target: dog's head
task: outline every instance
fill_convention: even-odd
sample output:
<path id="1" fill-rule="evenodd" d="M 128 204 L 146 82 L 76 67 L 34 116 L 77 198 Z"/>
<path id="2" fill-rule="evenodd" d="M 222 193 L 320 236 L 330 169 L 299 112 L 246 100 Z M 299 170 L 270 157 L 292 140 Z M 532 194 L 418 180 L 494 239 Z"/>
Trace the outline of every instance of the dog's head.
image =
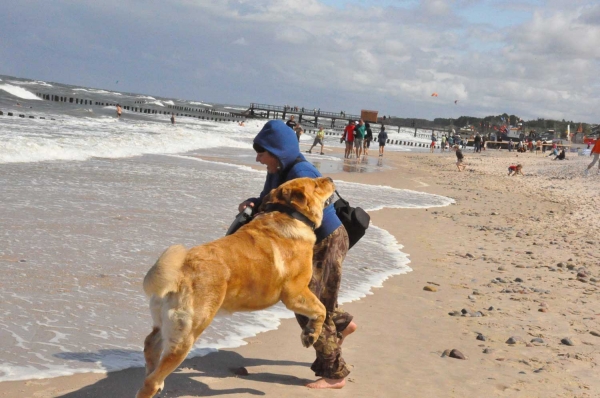
<path id="1" fill-rule="evenodd" d="M 314 223 L 317 229 L 321 224 L 323 216 L 323 209 L 329 204 L 329 200 L 332 196 L 335 190 L 335 185 L 329 177 L 313 178 L 304 177 L 291 180 L 272 190 L 263 200 L 261 208 L 269 204 L 281 204 L 292 208 L 305 216 Z"/>

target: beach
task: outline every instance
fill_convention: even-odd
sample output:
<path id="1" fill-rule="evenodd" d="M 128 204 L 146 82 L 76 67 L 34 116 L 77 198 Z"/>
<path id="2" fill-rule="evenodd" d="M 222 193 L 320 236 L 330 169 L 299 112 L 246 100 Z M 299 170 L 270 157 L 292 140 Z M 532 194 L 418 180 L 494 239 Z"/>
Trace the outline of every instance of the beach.
<path id="1" fill-rule="evenodd" d="M 301 347 L 296 320 L 283 319 L 278 328 L 246 339 L 245 345 L 186 360 L 177 371 L 167 378 L 161 397 L 176 397 L 225 395 L 389 397 L 404 396 L 479 397 L 483 396 L 564 397 L 600 397 L 598 373 L 600 330 L 597 281 L 600 276 L 598 197 L 600 178 L 594 169 L 586 179 L 582 173 L 591 158 L 572 155 L 562 163 L 532 153 L 522 154 L 488 150 L 478 155 L 466 150 L 467 171 L 460 173 L 456 170 L 454 154 L 386 152 L 380 171 L 360 173 L 336 172 L 327 175 L 349 182 L 411 190 L 455 199 L 449 206 L 421 208 L 384 208 L 370 211 L 373 224 L 391 234 L 409 257 L 411 272 L 391 277 L 365 297 L 343 305 L 354 317 L 359 329 L 344 341 L 343 356 L 353 369 L 341 391 L 313 391 L 302 386 L 314 378 L 309 368 L 315 351 Z M 143 381 L 143 368 L 131 368 L 106 374 L 86 373 L 63 377 L 1 382 L 0 397 L 132 397 Z M 525 176 L 507 177 L 508 165 L 522 162 Z M 351 253 L 360 258 L 366 268 L 371 267 L 372 254 Z"/>

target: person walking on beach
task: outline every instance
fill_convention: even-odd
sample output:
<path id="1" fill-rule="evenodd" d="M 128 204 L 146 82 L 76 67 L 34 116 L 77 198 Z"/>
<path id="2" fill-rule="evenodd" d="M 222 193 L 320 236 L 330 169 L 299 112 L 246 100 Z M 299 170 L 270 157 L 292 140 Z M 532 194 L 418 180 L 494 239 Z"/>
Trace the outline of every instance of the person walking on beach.
<path id="1" fill-rule="evenodd" d="M 433 153 L 435 148 L 435 144 L 437 140 L 437 138 L 433 132 L 432 131 L 431 140 L 430 149 L 430 153 Z"/>
<path id="2" fill-rule="evenodd" d="M 290 119 L 285 124 L 293 130 L 295 130 L 295 128 L 297 124 L 295 120 L 294 121 L 295 117 L 294 115 L 291 115 Z"/>
<path id="3" fill-rule="evenodd" d="M 478 131 L 474 139 L 475 152 L 480 152 L 481 150 L 481 146 L 482 138 Z"/>
<path id="4" fill-rule="evenodd" d="M 445 134 L 443 134 L 441 140 L 441 145 L 440 150 L 441 148 L 441 153 L 443 153 L 445 149 L 447 138 Z"/>
<path id="5" fill-rule="evenodd" d="M 384 148 L 388 138 L 387 132 L 385 130 L 385 125 L 384 127 L 382 124 L 380 133 L 378 134 L 379 152 L 379 156 L 383 158 L 384 152 Z"/>
<path id="6" fill-rule="evenodd" d="M 341 141 L 346 143 L 344 144 L 346 145 L 344 158 L 350 158 L 351 154 L 352 154 L 352 150 L 354 139 L 354 130 L 355 128 L 354 121 L 349 121 L 347 126 L 345 127 L 343 136 Z"/>
<path id="7" fill-rule="evenodd" d="M 459 172 L 464 171 L 466 167 L 467 166 L 463 164 L 464 158 L 464 156 L 459 146 L 454 144 L 453 149 L 456 153 L 457 160 L 456 164 Z"/>
<path id="8" fill-rule="evenodd" d="M 364 139 L 366 132 L 366 127 L 365 127 L 363 119 L 360 119 L 358 125 L 355 127 L 354 132 L 355 136 L 354 140 L 354 144 L 356 157 L 358 159 L 360 159 L 362 152 L 362 148 Z"/>
<path id="9" fill-rule="evenodd" d="M 366 131 L 363 148 L 364 152 L 364 154 L 368 156 L 368 151 L 370 147 L 370 143 L 373 139 L 373 133 L 369 123 L 367 122 L 365 123 Z"/>
<path id="10" fill-rule="evenodd" d="M 311 148 L 306 152 L 311 153 L 312 149 L 318 144 L 322 145 L 321 146 L 321 149 L 320 154 L 322 155 L 324 154 L 323 150 L 324 146 L 323 142 L 325 133 L 323 127 L 324 126 L 320 126 L 318 132 L 317 132 L 313 143 L 311 147 Z"/>
<path id="11" fill-rule="evenodd" d="M 175 116 L 173 112 L 171 114 L 170 120 L 172 125 L 176 124 L 175 123 Z"/>
<path id="12" fill-rule="evenodd" d="M 116 106 L 116 110 L 117 118 L 119 119 L 121 117 L 122 113 L 122 109 L 120 105 L 121 104 L 117 104 Z"/>
<path id="13" fill-rule="evenodd" d="M 589 174 L 589 170 L 597 163 L 598 163 L 598 174 L 600 174 L 600 164 L 599 160 L 600 156 L 600 137 L 598 137 L 590 153 L 590 156 L 593 156 L 593 161 L 589 164 L 584 172 L 586 176 Z"/>
<path id="14" fill-rule="evenodd" d="M 298 143 L 300 142 L 300 138 L 304 131 L 300 125 L 297 125 L 294 130 L 296 134 L 298 142 Z"/>
<path id="15" fill-rule="evenodd" d="M 338 389 L 343 387 L 350 370 L 342 357 L 341 342 L 357 328 L 352 316 L 339 308 L 337 301 L 341 281 L 342 265 L 349 247 L 348 233 L 335 213 L 334 205 L 330 204 L 323 211 L 322 225 L 314 231 L 317 238 L 313 253 L 313 273 L 309 288 L 326 307 L 326 316 L 321 334 L 313 346 L 316 352 L 316 358 L 311 367 L 319 379 L 306 385 L 306 387 L 320 389 L 327 388 Z M 300 152 L 296 137 L 290 129 L 280 120 L 273 120 L 266 123 L 254 139 L 253 147 L 256 152 L 256 161 L 267 166 L 267 175 L 263 190 L 258 197 L 248 199 L 240 204 L 238 209 L 241 213 L 248 206 L 258 209 L 265 196 L 273 189 L 288 181 L 303 177 L 321 177 L 320 173 Z M 296 313 L 297 320 L 302 328 L 308 323 L 309 319 Z"/>

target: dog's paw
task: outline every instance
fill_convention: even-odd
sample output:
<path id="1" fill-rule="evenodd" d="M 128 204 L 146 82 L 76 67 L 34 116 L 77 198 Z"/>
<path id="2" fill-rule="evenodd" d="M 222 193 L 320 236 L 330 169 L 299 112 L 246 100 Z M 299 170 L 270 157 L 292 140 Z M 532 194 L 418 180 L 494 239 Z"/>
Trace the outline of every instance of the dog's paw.
<path id="1" fill-rule="evenodd" d="M 313 345 L 316 341 L 318 337 L 318 336 L 314 331 L 314 329 L 304 329 L 304 330 L 301 335 L 301 339 L 303 346 L 307 348 Z"/>

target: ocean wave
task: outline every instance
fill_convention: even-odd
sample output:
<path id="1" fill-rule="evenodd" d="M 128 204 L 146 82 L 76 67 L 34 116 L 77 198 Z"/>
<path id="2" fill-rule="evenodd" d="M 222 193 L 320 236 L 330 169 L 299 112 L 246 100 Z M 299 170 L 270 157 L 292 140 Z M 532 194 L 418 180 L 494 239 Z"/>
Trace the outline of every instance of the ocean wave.
<path id="1" fill-rule="evenodd" d="M 21 87 L 16 86 L 9 84 L 1 84 L 0 89 L 5 91 L 12 95 L 22 99 L 35 100 L 42 100 L 31 92 Z"/>

